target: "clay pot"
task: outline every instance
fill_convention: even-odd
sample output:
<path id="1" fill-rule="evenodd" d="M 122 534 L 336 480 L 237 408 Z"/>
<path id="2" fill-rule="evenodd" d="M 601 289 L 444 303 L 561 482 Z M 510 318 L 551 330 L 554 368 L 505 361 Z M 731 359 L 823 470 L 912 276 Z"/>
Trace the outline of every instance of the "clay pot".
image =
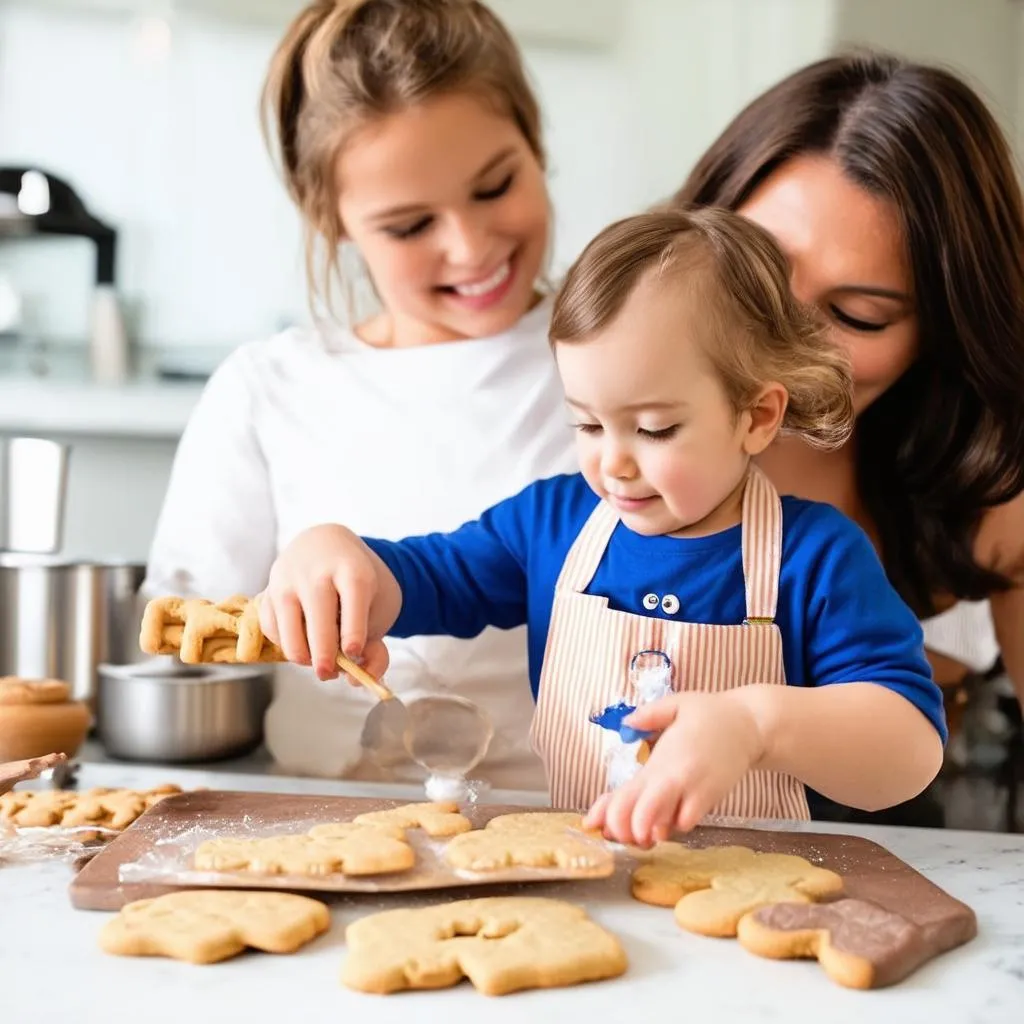
<path id="1" fill-rule="evenodd" d="M 84 702 L 69 700 L 70 686 L 61 680 L 34 680 L 3 676 L 0 680 L 0 762 L 14 761 L 39 757 L 56 752 L 72 757 L 82 744 L 92 724 L 92 714 Z"/>

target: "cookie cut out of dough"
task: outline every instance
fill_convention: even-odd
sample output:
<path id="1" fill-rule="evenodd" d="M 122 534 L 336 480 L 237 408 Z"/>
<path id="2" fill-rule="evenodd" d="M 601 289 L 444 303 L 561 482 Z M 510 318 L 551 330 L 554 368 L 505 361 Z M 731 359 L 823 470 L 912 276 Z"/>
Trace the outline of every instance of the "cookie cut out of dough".
<path id="1" fill-rule="evenodd" d="M 454 802 L 427 802 L 408 804 L 389 809 L 363 813 L 353 818 L 353 823 L 359 825 L 386 825 L 395 826 L 405 829 L 420 828 L 430 837 L 446 837 L 469 831 L 473 824 L 459 812 L 458 804 Z"/>
<path id="2" fill-rule="evenodd" d="M 178 786 L 168 784 L 149 790 L 95 788 L 79 792 L 72 790 L 37 790 L 13 791 L 0 795 L 0 820 L 7 820 L 20 827 L 76 827 L 93 826 L 114 831 L 124 830 L 147 810 L 169 796 L 182 792 Z"/>
<path id="3" fill-rule="evenodd" d="M 597 832 L 584 834 L 580 814 L 558 812 L 526 812 L 493 817 L 484 828 L 457 836 L 449 842 L 444 851 L 445 860 L 456 869 L 472 872 L 491 872 L 519 867 L 536 868 L 557 868 L 579 877 L 606 877 L 614 872 L 614 857 Z"/>
<path id="4" fill-rule="evenodd" d="M 99 947 L 109 954 L 125 956 L 161 956 L 197 964 L 209 964 L 229 959 L 249 947 L 271 953 L 293 953 L 330 928 L 330 914 L 322 902 L 306 897 L 283 893 L 209 890 L 177 892 L 128 904 L 104 925 L 99 934 Z"/>
<path id="5" fill-rule="evenodd" d="M 281 648 L 265 636 L 260 625 L 258 602 L 243 595 L 236 595 L 216 604 L 206 599 L 165 596 L 151 599 L 146 605 L 140 627 L 139 642 L 142 652 L 155 655 L 178 654 L 184 664 L 219 663 L 274 663 L 287 661 Z M 391 700 L 394 695 L 387 686 L 375 679 L 340 651 L 336 658 L 338 667 L 382 700 Z"/>
<path id="6" fill-rule="evenodd" d="M 192 861 L 197 871 L 240 872 L 263 875 L 322 876 L 336 873 L 357 876 L 398 873 L 413 868 L 416 858 L 415 852 L 406 840 L 404 830 L 395 827 L 339 823 L 316 826 L 309 833 L 253 838 L 221 838 L 204 841 L 196 850 Z"/>
<path id="7" fill-rule="evenodd" d="M 453 986 L 465 977 L 483 994 L 497 996 L 525 989 L 560 987 L 616 977 L 626 972 L 627 958 L 617 938 L 588 918 L 584 909 L 562 901 L 530 897 L 492 897 L 412 909 L 391 910 L 365 917 L 351 924 L 346 931 L 347 956 L 342 971 L 343 985 L 357 991 L 385 994 L 412 989 L 438 989 Z"/>
<path id="8" fill-rule="evenodd" d="M 841 876 L 795 855 L 757 852 L 740 846 L 691 848 L 675 842 L 665 842 L 654 845 L 647 862 L 633 871 L 632 890 L 635 899 L 655 905 L 675 907 L 675 920 L 684 929 L 703 935 L 723 937 L 735 936 L 739 920 L 746 914 L 763 906 L 783 902 L 809 903 L 836 895 L 844 889 Z"/>
<path id="9" fill-rule="evenodd" d="M 258 604 L 243 596 L 235 596 L 218 603 L 199 598 L 168 597 L 153 598 L 146 604 L 140 629 L 140 646 L 143 652 L 154 655 L 179 654 L 182 662 L 192 664 L 215 662 L 232 663 L 276 662 L 284 660 L 283 651 L 265 637 L 259 623 Z"/>
<path id="10" fill-rule="evenodd" d="M 930 958 L 931 951 L 922 929 L 903 917 L 868 901 L 849 898 L 823 904 L 782 903 L 760 909 L 744 916 L 739 923 L 737 933 L 740 944 L 754 954 L 773 959 L 816 958 L 829 978 L 844 987 L 863 989 L 884 987 L 902 980 Z"/>

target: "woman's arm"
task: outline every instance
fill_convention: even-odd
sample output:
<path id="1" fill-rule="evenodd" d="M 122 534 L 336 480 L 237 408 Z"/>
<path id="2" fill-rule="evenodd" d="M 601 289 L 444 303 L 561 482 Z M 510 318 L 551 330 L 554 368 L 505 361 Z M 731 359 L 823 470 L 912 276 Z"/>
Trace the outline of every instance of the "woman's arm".
<path id="1" fill-rule="evenodd" d="M 990 600 L 994 626 L 1006 671 L 1015 688 L 1019 700 L 1024 706 L 1024 493 L 1010 502 L 991 511 L 983 520 L 976 546 L 977 556 L 980 562 L 991 567 L 1011 579 L 1014 585 L 1009 590 L 992 594 Z"/>
<path id="2" fill-rule="evenodd" d="M 265 586 L 276 549 L 276 521 L 267 466 L 254 428 L 252 391 L 249 376 L 252 371 L 244 348 L 234 351 L 212 375 L 185 428 L 177 450 L 151 548 L 142 594 L 147 597 L 171 594 L 219 600 L 234 594 L 254 595 Z"/>

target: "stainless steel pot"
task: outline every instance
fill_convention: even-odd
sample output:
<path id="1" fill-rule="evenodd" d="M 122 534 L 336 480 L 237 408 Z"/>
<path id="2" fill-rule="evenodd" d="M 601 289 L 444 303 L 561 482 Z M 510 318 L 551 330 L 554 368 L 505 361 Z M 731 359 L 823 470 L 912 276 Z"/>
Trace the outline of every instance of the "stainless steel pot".
<path id="1" fill-rule="evenodd" d="M 127 663 L 143 660 L 137 641 L 143 608 L 136 595 L 144 578 L 145 566 L 137 563 L 93 563 L 50 556 L 5 552 L 0 553 L 0 675 L 61 678 L 71 685 L 74 699 L 87 701 L 94 710 L 98 667 L 102 662 Z"/>
<path id="2" fill-rule="evenodd" d="M 272 695 L 272 670 L 266 666 L 184 666 L 170 659 L 158 659 L 138 665 L 100 665 L 96 732 L 109 755 L 126 760 L 175 763 L 217 760 L 246 754 L 262 743 L 263 719 Z"/>

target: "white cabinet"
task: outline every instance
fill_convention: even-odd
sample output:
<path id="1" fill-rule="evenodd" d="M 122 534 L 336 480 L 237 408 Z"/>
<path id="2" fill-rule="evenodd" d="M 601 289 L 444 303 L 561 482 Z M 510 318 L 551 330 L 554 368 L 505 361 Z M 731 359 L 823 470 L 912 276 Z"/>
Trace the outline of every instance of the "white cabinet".
<path id="1" fill-rule="evenodd" d="M 555 46 L 593 50 L 610 48 L 620 36 L 630 0 L 488 0 L 488 4 L 505 22 L 516 37 L 525 45 Z M 285 25 L 305 4 L 305 0 L 7 0 L 27 4 L 36 8 L 47 6 L 53 8 L 102 14 L 166 16 L 178 12 L 231 20 L 242 24 Z"/>

